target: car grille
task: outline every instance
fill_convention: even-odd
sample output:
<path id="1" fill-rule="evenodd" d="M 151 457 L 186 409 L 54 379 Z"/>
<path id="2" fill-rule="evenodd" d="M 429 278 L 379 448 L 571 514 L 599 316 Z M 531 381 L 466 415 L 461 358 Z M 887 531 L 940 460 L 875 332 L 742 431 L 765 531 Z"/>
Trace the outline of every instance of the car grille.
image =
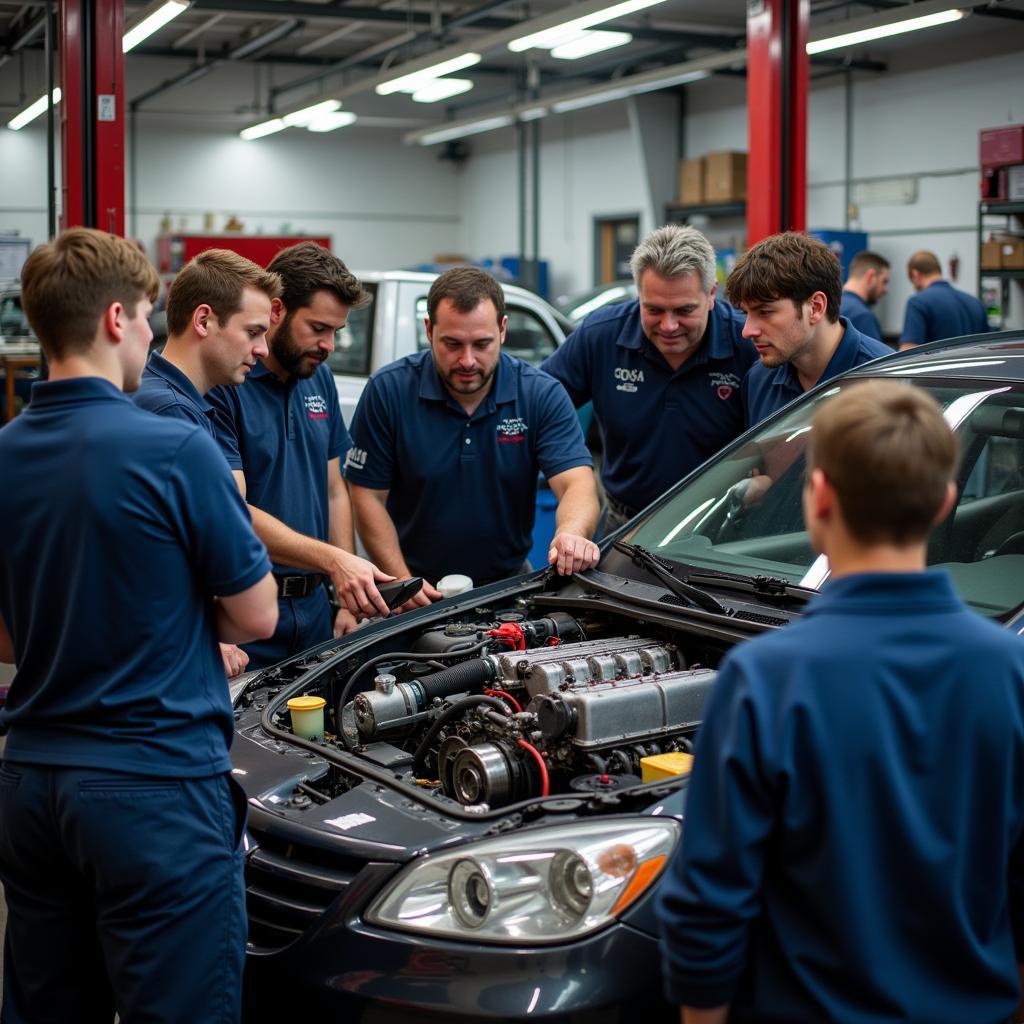
<path id="1" fill-rule="evenodd" d="M 281 950 L 301 936 L 305 930 L 315 923 L 335 899 L 346 890 L 364 865 L 363 861 L 291 842 L 249 827 L 257 845 L 246 861 L 246 897 L 249 926 L 248 950 L 254 953 L 271 953 Z"/>

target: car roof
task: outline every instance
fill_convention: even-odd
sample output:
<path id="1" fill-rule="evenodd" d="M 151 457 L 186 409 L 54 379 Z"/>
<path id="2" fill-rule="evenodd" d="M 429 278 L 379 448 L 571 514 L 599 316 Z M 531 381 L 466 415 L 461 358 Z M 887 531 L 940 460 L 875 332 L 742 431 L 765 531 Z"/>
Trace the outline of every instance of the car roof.
<path id="1" fill-rule="evenodd" d="M 850 376 L 876 376 L 881 375 L 927 377 L 944 377 L 1024 381 L 1024 329 L 992 334 L 975 335 L 935 342 L 878 359 L 854 370 Z"/>
<path id="2" fill-rule="evenodd" d="M 416 271 L 366 271 L 354 270 L 356 277 L 361 281 L 369 283 L 380 283 L 384 281 L 395 281 L 418 282 L 429 286 L 439 275 L 435 273 Z M 550 304 L 536 293 L 516 285 L 499 281 L 506 295 L 513 295 L 521 298 L 526 297 Z"/>

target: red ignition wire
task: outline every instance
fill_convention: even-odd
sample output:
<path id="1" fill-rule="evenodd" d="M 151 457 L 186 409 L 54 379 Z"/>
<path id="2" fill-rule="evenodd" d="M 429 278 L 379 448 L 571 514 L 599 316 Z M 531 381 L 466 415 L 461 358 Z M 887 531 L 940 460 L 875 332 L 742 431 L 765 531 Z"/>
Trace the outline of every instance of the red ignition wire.
<path id="1" fill-rule="evenodd" d="M 526 642 L 524 633 L 521 627 L 514 623 L 505 623 L 496 629 L 488 630 L 487 635 L 493 637 L 497 642 L 508 644 L 512 650 L 526 650 Z"/>
<path id="2" fill-rule="evenodd" d="M 530 753 L 538 765 L 541 776 L 541 795 L 545 797 L 549 795 L 550 789 L 550 781 L 547 766 L 538 750 L 526 740 L 518 739 L 517 744 Z"/>
<path id="3" fill-rule="evenodd" d="M 484 694 L 488 696 L 497 697 L 505 699 L 514 709 L 518 713 L 522 713 L 522 708 L 517 700 L 504 690 L 490 689 L 484 689 Z"/>

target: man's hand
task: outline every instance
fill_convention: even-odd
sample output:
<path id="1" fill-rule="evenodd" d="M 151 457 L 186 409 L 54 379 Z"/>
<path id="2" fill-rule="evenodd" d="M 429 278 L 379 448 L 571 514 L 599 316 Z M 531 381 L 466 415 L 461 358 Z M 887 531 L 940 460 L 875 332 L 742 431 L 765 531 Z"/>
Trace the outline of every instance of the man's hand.
<path id="1" fill-rule="evenodd" d="M 346 608 L 342 606 L 339 610 L 334 621 L 333 632 L 334 637 L 337 638 L 347 634 L 357 629 L 366 620 L 360 621 Z"/>
<path id="2" fill-rule="evenodd" d="M 424 579 L 422 588 L 411 598 L 400 606 L 393 610 L 394 614 L 413 610 L 419 607 L 425 607 L 436 601 L 442 600 L 443 596 L 437 589 Z"/>
<path id="3" fill-rule="evenodd" d="M 219 646 L 226 675 L 229 680 L 245 671 L 249 661 L 249 655 L 236 645 L 221 643 Z"/>
<path id="4" fill-rule="evenodd" d="M 376 582 L 388 582 L 395 578 L 378 569 L 371 562 L 336 547 L 334 559 L 329 571 L 339 602 L 354 615 L 368 617 L 388 614 L 387 605 L 376 586 Z"/>
<path id="5" fill-rule="evenodd" d="M 584 537 L 568 533 L 559 533 L 552 541 L 548 554 L 549 565 L 554 565 L 560 575 L 567 575 L 595 567 L 599 560 L 600 552 L 596 544 Z"/>

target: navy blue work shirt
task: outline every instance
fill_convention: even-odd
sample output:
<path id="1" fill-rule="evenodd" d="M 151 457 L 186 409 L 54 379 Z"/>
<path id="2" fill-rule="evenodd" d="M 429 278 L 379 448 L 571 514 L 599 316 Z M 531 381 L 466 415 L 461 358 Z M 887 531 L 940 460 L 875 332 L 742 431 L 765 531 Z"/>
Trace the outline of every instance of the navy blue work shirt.
<path id="1" fill-rule="evenodd" d="M 142 375 L 139 387 L 131 396 L 137 406 L 158 415 L 178 418 L 199 426 L 211 436 L 215 436 L 213 406 L 201 395 L 184 372 L 157 352 L 152 352 Z"/>
<path id="2" fill-rule="evenodd" d="M 309 379 L 290 376 L 284 383 L 259 360 L 242 386 L 216 386 L 207 395 L 216 412 L 216 437 L 231 469 L 244 471 L 247 503 L 272 515 L 297 532 L 321 541 L 329 541 L 328 460 L 343 457 L 352 444 L 342 418 L 336 387 L 329 366 L 323 362 Z M 304 575 L 310 571 L 275 564 L 275 571 Z"/>
<path id="3" fill-rule="evenodd" d="M 143 412 L 109 382 L 94 376 L 36 383 L 30 407 L 0 433 L 0 516 L 8 537 L 0 549 L 0 614 L 14 642 L 17 670 L 6 705 L 0 712 L 0 727 L 9 729 L 4 757 L 13 762 L 106 769 L 162 777 L 201 777 L 229 771 L 233 716 L 213 619 L 213 596 L 234 596 L 260 581 L 271 568 L 264 546 L 254 535 L 245 505 L 215 443 L 195 426 Z"/>
<path id="4" fill-rule="evenodd" d="M 1024 650 L 1020 638 L 966 609 L 943 572 L 854 575 L 835 580 L 809 605 L 801 621 L 737 647 L 724 659 L 707 705 L 688 794 L 682 844 L 661 886 L 658 899 L 666 993 L 672 1002 L 703 1008 L 734 1003 L 733 1020 L 794 1024 L 903 1022 L 910 1024 L 1004 1024 L 1018 1000 L 1017 960 L 1024 936 Z"/>
<path id="5" fill-rule="evenodd" d="M 844 289 L 841 296 L 840 315 L 845 317 L 861 334 L 882 342 L 882 328 L 870 305 L 857 294 L 849 290 Z"/>
<path id="6" fill-rule="evenodd" d="M 942 339 L 987 332 L 991 331 L 985 308 L 976 297 L 955 288 L 946 280 L 937 280 L 907 300 L 903 330 L 899 341 L 921 344 Z"/>
<path id="7" fill-rule="evenodd" d="M 603 442 L 602 478 L 609 497 L 638 512 L 740 434 L 745 427 L 739 391 L 743 377 L 757 357 L 753 346 L 741 336 L 745 317 L 725 302 L 716 301 L 709 315 L 707 329 L 698 349 L 675 372 L 642 330 L 639 299 L 595 310 L 540 367 L 562 383 L 577 408 L 592 399 Z"/>
<path id="8" fill-rule="evenodd" d="M 549 479 L 572 468 L 593 465 L 574 411 L 562 387 L 547 374 L 502 352 L 491 389 L 471 416 L 450 396 L 437 372 L 429 350 L 405 357 L 373 374 L 363 392 L 352 421 L 353 446 L 345 463 L 345 475 L 352 484 L 388 492 L 387 509 L 397 530 L 402 552 L 412 573 L 432 581 L 451 573 L 467 574 L 477 585 L 510 575 L 522 565 L 531 544 L 538 470 Z"/>
<path id="9" fill-rule="evenodd" d="M 805 393 L 794 366 L 790 362 L 774 368 L 768 368 L 757 362 L 749 371 L 742 383 L 741 392 L 747 427 L 753 426 Z M 837 348 L 818 383 L 826 381 L 848 370 L 881 356 L 892 354 L 893 350 L 882 342 L 864 335 L 851 325 L 845 317 L 839 316 L 844 332 Z"/>

